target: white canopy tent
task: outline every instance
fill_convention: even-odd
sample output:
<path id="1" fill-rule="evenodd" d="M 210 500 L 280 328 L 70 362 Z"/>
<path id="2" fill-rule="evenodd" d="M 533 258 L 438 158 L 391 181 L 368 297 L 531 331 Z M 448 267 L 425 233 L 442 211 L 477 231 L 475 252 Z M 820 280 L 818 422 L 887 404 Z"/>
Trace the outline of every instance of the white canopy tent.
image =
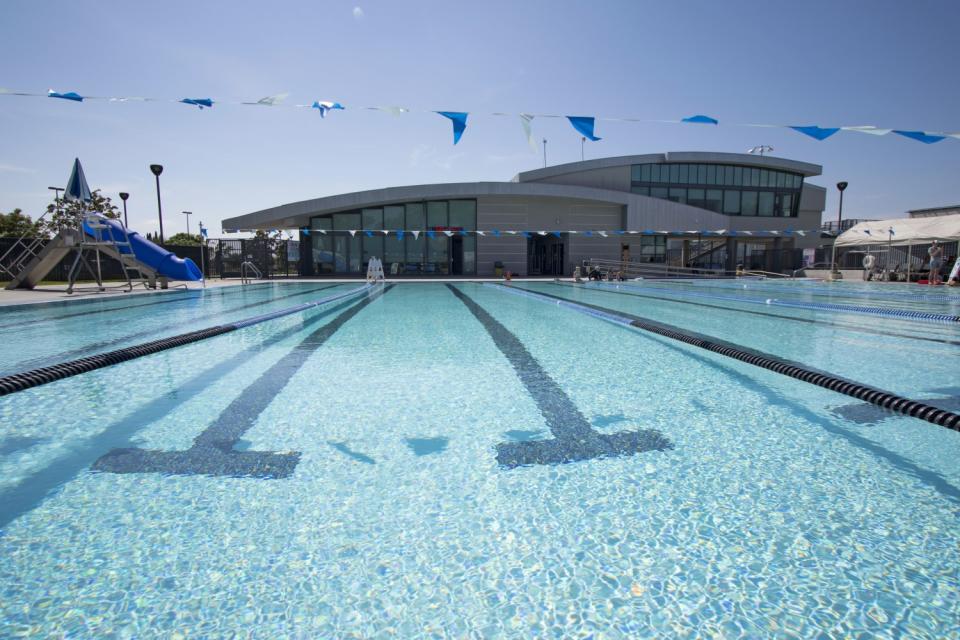
<path id="1" fill-rule="evenodd" d="M 835 242 L 836 247 L 880 245 L 898 246 L 928 244 L 935 240 L 942 242 L 960 241 L 960 214 L 946 216 L 880 220 L 859 223 L 839 235 Z"/>

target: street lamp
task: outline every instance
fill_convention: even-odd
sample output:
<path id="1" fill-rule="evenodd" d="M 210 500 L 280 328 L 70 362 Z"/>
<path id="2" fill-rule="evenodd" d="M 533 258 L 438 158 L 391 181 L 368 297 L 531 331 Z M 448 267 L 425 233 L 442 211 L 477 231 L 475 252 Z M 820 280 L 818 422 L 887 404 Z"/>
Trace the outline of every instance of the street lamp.
<path id="1" fill-rule="evenodd" d="M 60 205 L 61 201 L 59 195 L 59 191 L 65 191 L 65 188 L 52 187 L 48 187 L 48 190 L 53 190 L 55 193 L 55 211 L 58 216 L 60 212 Z"/>
<path id="2" fill-rule="evenodd" d="M 156 184 L 158 208 L 160 242 L 161 246 L 164 242 L 164 238 L 162 216 L 162 210 L 160 192 L 159 177 L 163 171 L 163 166 L 158 164 L 151 164 L 150 169 L 156 179 Z"/>
<path id="3" fill-rule="evenodd" d="M 186 216 L 187 230 L 187 234 L 189 237 L 190 233 L 189 229 L 190 227 L 189 220 L 189 216 L 193 213 L 189 211 L 183 211 L 182 213 Z"/>
<path id="4" fill-rule="evenodd" d="M 546 151 L 547 139 L 545 138 L 544 137 L 542 141 L 543 145 L 543 156 L 544 168 L 546 168 L 547 164 L 547 158 Z"/>
<path id="5" fill-rule="evenodd" d="M 126 204 L 130 194 L 126 192 L 120 192 L 119 196 L 123 202 L 124 216 L 124 227 L 128 227 L 127 208 L 127 204 Z"/>
<path id="6" fill-rule="evenodd" d="M 831 279 L 839 279 L 841 275 L 836 268 L 836 242 L 841 232 L 843 196 L 843 193 L 849 184 L 845 180 L 837 183 L 837 188 L 840 192 L 840 196 L 838 214 L 837 230 L 834 239 L 832 251 L 831 270 Z"/>
<path id="7" fill-rule="evenodd" d="M 581 139 L 581 161 L 584 161 L 584 147 L 586 138 L 582 136 Z"/>

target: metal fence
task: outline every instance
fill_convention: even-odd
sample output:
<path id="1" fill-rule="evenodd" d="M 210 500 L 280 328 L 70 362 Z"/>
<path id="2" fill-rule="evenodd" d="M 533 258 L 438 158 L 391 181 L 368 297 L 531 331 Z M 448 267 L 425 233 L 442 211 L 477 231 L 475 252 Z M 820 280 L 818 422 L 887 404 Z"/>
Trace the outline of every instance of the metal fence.
<path id="1" fill-rule="evenodd" d="M 182 258 L 189 258 L 199 266 L 203 264 L 206 278 L 240 278 L 240 264 L 248 260 L 254 263 L 266 278 L 294 277 L 299 275 L 299 242 L 294 240 L 234 239 L 214 239 L 207 242 L 205 259 L 201 261 L 202 246 L 192 245 L 161 245 L 167 250 Z M 53 282 L 66 282 L 74 256 L 71 251 L 44 279 Z M 120 263 L 100 253 L 101 273 L 105 279 L 123 279 Z M 17 242 L 17 238 L 0 238 L 0 256 Z M 17 257 L 11 254 L 6 261 L 11 262 Z M 87 278 L 90 274 L 81 274 L 81 278 Z"/>

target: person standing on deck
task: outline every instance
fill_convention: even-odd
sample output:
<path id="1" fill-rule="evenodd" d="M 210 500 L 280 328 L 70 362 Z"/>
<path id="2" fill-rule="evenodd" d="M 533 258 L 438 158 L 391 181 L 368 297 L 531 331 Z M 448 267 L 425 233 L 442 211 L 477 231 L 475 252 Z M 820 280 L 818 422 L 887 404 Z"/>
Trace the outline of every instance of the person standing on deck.
<path id="1" fill-rule="evenodd" d="M 943 250 L 935 239 L 928 251 L 930 262 L 930 269 L 928 279 L 928 284 L 933 285 L 940 284 L 939 275 Z"/>

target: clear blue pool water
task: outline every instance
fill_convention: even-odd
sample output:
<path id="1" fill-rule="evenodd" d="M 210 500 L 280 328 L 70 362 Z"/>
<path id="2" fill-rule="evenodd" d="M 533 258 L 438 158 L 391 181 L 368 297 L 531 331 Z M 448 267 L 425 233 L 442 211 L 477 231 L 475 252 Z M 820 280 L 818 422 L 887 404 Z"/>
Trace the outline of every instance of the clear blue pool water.
<path id="1" fill-rule="evenodd" d="M 457 637 L 800 637 L 956 637 L 960 632 L 960 434 L 709 352 L 479 284 L 408 283 L 0 398 L 0 637 Z M 545 282 L 512 285 L 703 333 L 952 410 L 960 410 L 960 325 L 753 304 L 760 297 L 957 313 L 960 296 L 920 286 L 721 281 L 706 283 L 639 283 L 618 289 Z M 358 285 L 303 282 L 74 304 L 0 309 L 0 375 L 237 320 L 352 289 Z M 284 469 L 273 477 L 236 477 L 235 455 Z M 632 453 L 594 456 L 588 441 L 631 441 Z M 547 459 L 557 439 L 583 459 L 561 465 Z"/>

